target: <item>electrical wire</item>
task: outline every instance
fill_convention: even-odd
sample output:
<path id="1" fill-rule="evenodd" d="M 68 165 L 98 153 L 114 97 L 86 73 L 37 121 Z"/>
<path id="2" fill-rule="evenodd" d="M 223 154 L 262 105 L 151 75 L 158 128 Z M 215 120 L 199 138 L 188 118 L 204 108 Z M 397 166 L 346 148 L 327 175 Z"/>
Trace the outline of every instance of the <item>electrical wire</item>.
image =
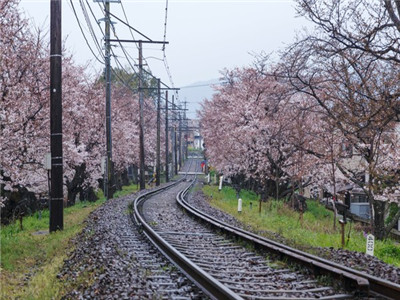
<path id="1" fill-rule="evenodd" d="M 81 0 L 79 0 L 82 11 L 83 14 L 89 30 L 90 35 L 91 33 L 92 38 L 94 41 L 97 48 L 97 49 L 104 60 L 105 60 L 105 56 L 103 55 L 102 48 L 98 41 L 92 25 L 85 5 L 83 1 Z"/>
<path id="2" fill-rule="evenodd" d="M 72 0 L 70 0 L 70 5 L 72 9 L 76 19 L 81 32 L 84 38 L 86 43 L 96 60 L 100 62 L 101 64 L 105 64 L 105 62 L 100 60 L 93 50 L 84 32 L 78 17 Z"/>
<path id="3" fill-rule="evenodd" d="M 151 41 L 152 40 L 131 26 L 129 23 L 125 9 L 121 1 L 120 3 L 126 22 L 120 19 L 120 18 L 109 12 L 109 14 L 121 22 L 129 28 L 133 41 L 135 38 L 133 32 L 134 31 Z M 122 50 L 124 56 L 130 67 L 131 71 L 133 71 L 136 76 L 138 76 L 138 72 L 136 71 L 135 64 L 136 60 L 132 57 L 120 41 L 118 41 L 119 48 Z M 134 92 L 139 90 L 133 88 L 129 85 L 130 81 L 128 82 L 119 76 L 119 75 L 112 67 L 111 69 L 113 74 L 117 80 L 132 91 Z M 113 56 L 118 68 L 128 74 L 130 73 L 122 64 L 118 57 L 113 49 L 111 49 L 112 56 Z M 86 2 L 94 19 L 99 26 L 101 31 L 104 36 L 104 32 L 98 23 L 91 7 L 88 3 L 88 0 Z M 158 79 L 152 73 L 148 66 L 149 71 L 143 69 L 144 73 L 155 79 Z M 111 23 L 112 32 L 116 39 L 119 40 L 114 24 Z M 104 2 L 102 6 L 98 1 L 99 7 L 105 18 L 105 7 Z M 166 38 L 166 27 L 164 33 L 164 42 Z M 149 66 L 146 59 L 144 58 L 144 62 Z M 161 83 L 168 88 L 169 88 L 165 83 Z M 135 43 L 137 48 L 138 48 L 138 43 Z M 166 19 L 165 24 L 166 26 Z M 162 60 L 165 61 L 165 59 Z"/>
<path id="4" fill-rule="evenodd" d="M 168 0 L 166 0 L 165 14 L 164 27 L 164 41 L 165 43 L 166 42 L 167 26 L 168 9 Z M 162 51 L 165 52 L 165 46 L 166 44 L 164 43 L 162 48 Z"/>
<path id="5" fill-rule="evenodd" d="M 168 13 L 168 0 L 166 0 L 165 12 L 164 27 L 164 43 L 162 49 L 163 54 L 163 58 L 164 66 L 166 70 L 168 76 L 172 87 L 175 88 L 172 76 L 168 63 L 165 49 L 166 49 L 165 45 L 167 34 Z M 176 90 L 175 93 L 178 100 L 178 94 Z"/>
<path id="6" fill-rule="evenodd" d="M 137 30 L 133 28 L 130 24 L 123 4 L 122 1 L 120 3 L 122 11 L 123 11 L 124 17 L 126 21 L 126 25 L 128 26 L 132 39 L 132 40 L 136 40 L 134 34 L 133 35 L 133 30 L 137 31 Z M 148 67 L 151 73 L 151 71 L 149 65 L 146 59 L 147 58 L 143 58 L 143 60 Z M 137 49 L 139 49 L 139 47 L 138 43 L 135 43 Z M 134 60 L 129 54 L 130 53 L 127 53 L 130 58 Z M 151 39 L 146 36 L 145 37 L 151 41 Z M 139 34 L 141 34 L 140 32 Z"/>

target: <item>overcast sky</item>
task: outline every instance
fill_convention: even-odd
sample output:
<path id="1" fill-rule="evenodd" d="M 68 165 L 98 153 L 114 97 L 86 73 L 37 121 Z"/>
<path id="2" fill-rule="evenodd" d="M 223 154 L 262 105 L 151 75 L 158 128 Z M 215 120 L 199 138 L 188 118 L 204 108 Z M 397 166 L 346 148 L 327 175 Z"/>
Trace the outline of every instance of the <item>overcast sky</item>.
<path id="1" fill-rule="evenodd" d="M 220 78 L 220 70 L 250 65 L 254 59 L 253 55 L 263 52 L 268 53 L 277 51 L 293 41 L 296 33 L 309 24 L 303 17 L 296 17 L 294 0 L 250 0 L 246 1 L 224 0 L 168 0 L 167 37 L 168 44 L 165 51 L 174 86 L 182 88 L 179 94 L 179 99 L 189 101 L 189 117 L 195 117 L 196 110 L 200 109 L 199 103 L 205 98 L 210 98 L 213 92 L 212 88 L 185 88 L 185 86 Z M 164 38 L 164 28 L 166 5 L 166 0 L 121 0 L 121 3 L 111 3 L 111 13 L 121 19 L 126 21 L 122 8 L 124 8 L 130 25 L 153 40 L 161 42 Z M 98 74 L 104 66 L 96 60 L 87 45 L 74 14 L 70 0 L 62 0 L 62 15 L 63 25 L 62 30 L 67 49 L 72 52 L 77 62 L 83 64 L 88 62 L 92 72 Z M 96 55 L 100 56 L 89 30 L 88 22 L 85 20 L 81 4 L 86 8 L 96 40 L 102 45 L 104 22 L 99 22 L 100 26 L 94 21 L 104 17 L 101 5 L 93 0 L 72 0 L 73 4 L 84 33 Z M 33 25 L 49 30 L 50 0 L 21 0 L 21 8 L 28 18 L 32 18 Z M 171 83 L 163 61 L 159 60 L 163 58 L 162 46 L 156 45 L 144 44 L 143 54 L 152 73 L 171 87 Z M 114 18 L 116 33 L 120 39 L 132 39 L 131 31 L 120 21 Z M 119 45 L 114 43 L 113 51 L 124 68 L 130 66 Z M 126 43 L 124 46 L 130 57 L 136 60 L 138 56 L 136 44 Z M 134 39 L 144 39 L 135 32 Z M 116 59 L 112 59 L 113 66 L 117 66 Z M 136 67 L 138 61 L 131 63 Z M 93 11 L 93 17 L 88 5 Z"/>
<path id="2" fill-rule="evenodd" d="M 294 2 L 286 0 L 225 1 L 219 0 L 202 0 L 190 1 L 168 0 L 167 38 L 166 55 L 174 83 L 177 88 L 197 82 L 218 78 L 220 70 L 249 65 L 253 60 L 251 53 L 269 52 L 278 50 L 293 40 L 296 32 L 308 24 L 306 20 L 295 16 Z M 163 40 L 166 1 L 156 0 L 139 1 L 135 0 L 122 0 L 122 4 L 111 3 L 111 12 L 121 19 L 125 19 L 121 7 L 125 8 L 130 25 L 154 40 Z M 94 59 L 84 40 L 72 10 L 70 0 L 63 0 L 62 12 L 63 16 L 63 37 L 67 39 L 67 47 L 74 55 L 77 62 L 84 63 L 91 60 L 91 64 L 95 70 L 102 70 L 101 64 Z M 27 16 L 33 18 L 35 25 L 49 29 L 49 0 L 21 0 L 21 7 L 25 12 Z M 163 57 L 160 45 L 145 45 L 143 53 L 154 75 L 161 78 L 165 83 L 170 83 L 163 62 L 156 59 Z M 87 24 L 83 16 L 81 6 L 78 0 L 72 0 L 79 18 L 91 45 L 95 45 L 89 33 Z M 120 39 L 131 39 L 131 35 L 126 26 L 114 19 L 117 34 Z M 91 0 L 83 0 L 84 3 L 89 3 L 98 19 L 102 18 L 102 12 L 98 4 Z M 124 44 L 129 53 L 135 60 L 138 56 L 138 51 L 134 44 Z M 101 42 L 102 35 L 92 16 L 89 17 L 96 34 L 96 38 Z M 124 66 L 129 66 L 119 47 L 114 47 L 115 52 Z M 135 33 L 135 39 L 140 37 Z M 100 27 L 105 27 L 103 22 Z"/>

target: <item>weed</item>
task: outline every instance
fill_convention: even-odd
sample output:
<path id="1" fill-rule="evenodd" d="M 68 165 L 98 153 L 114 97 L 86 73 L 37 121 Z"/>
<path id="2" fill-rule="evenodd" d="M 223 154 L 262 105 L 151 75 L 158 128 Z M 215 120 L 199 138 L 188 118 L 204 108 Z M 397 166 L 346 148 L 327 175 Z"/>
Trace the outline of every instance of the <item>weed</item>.
<path id="1" fill-rule="evenodd" d="M 134 211 L 133 206 L 133 202 L 130 202 L 128 205 L 127 209 L 124 211 L 124 214 L 129 215 L 131 215 L 133 212 Z"/>
<path id="2" fill-rule="evenodd" d="M 316 278 L 318 283 L 323 286 L 333 286 L 334 283 L 332 277 L 330 276 L 325 275 L 321 275 Z"/>
<path id="3" fill-rule="evenodd" d="M 286 244 L 312 252 L 315 247 L 326 247 L 341 248 L 341 236 L 339 227 L 334 231 L 332 227 L 333 219 L 333 213 L 317 202 L 313 200 L 308 200 L 307 205 L 308 209 L 303 215 L 302 227 L 299 221 L 299 213 L 294 211 L 285 205 L 284 201 L 270 200 L 263 204 L 262 214 L 260 215 L 257 208 L 250 209 L 249 202 L 258 203 L 258 197 L 253 193 L 241 190 L 241 195 L 243 202 L 243 209 L 241 214 L 237 214 L 237 205 L 236 192 L 233 188 L 227 187 L 223 187 L 222 191 L 218 193 L 218 187 L 205 185 L 203 189 L 204 194 L 208 197 L 212 194 L 212 199 L 208 198 L 211 205 L 234 216 L 241 222 L 249 227 L 253 231 L 271 232 L 279 235 L 279 242 L 283 238 Z M 400 267 L 400 260 L 399 247 L 394 245 L 391 240 L 383 241 L 375 240 L 375 253 L 378 258 L 386 262 Z M 363 229 L 358 225 L 353 225 L 350 241 L 345 248 L 349 250 L 361 252 L 365 252 L 366 240 L 361 231 L 356 229 Z M 350 224 L 347 224 L 345 230 L 348 231 Z M 270 237 L 274 237 L 274 234 L 269 234 Z"/>

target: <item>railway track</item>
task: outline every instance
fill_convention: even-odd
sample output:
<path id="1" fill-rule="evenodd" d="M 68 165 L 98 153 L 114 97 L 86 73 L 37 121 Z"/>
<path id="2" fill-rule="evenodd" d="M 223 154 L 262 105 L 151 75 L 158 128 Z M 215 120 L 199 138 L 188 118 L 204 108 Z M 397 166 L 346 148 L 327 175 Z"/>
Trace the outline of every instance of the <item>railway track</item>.
<path id="1" fill-rule="evenodd" d="M 134 216 L 136 223 L 142 227 L 144 233 L 161 252 L 166 256 L 207 295 L 214 299 L 322 299 L 383 298 L 400 299 L 400 286 L 333 263 L 261 237 L 254 234 L 221 222 L 192 207 L 185 200 L 185 196 L 196 180 L 193 175 L 189 183 L 185 177 L 170 185 L 139 197 L 134 202 L 135 211 Z M 196 172 L 200 162 L 192 160 L 185 168 L 185 172 Z M 236 241 L 245 240 L 247 245 L 252 244 L 254 249 L 249 249 Z M 202 220 L 203 224 L 188 216 L 189 213 Z M 264 253 L 273 253 L 272 257 L 279 259 L 265 258 Z M 178 209 L 178 204 L 185 209 Z"/>

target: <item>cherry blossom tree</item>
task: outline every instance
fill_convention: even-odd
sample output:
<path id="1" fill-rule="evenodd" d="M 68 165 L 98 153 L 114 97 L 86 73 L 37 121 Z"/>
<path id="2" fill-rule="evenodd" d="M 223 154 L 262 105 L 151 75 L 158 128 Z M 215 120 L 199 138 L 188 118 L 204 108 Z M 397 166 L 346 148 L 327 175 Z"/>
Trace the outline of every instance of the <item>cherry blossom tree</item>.
<path id="1" fill-rule="evenodd" d="M 388 17 L 384 8 L 378 2 L 360 1 L 330 4 L 325 1 L 299 1 L 303 10 L 317 25 L 315 34 L 302 37 L 291 46 L 282 57 L 282 70 L 280 74 L 295 91 L 308 96 L 321 107 L 323 113 L 345 139 L 341 141 L 353 147 L 355 155 L 360 157 L 360 163 L 356 166 L 343 160 L 336 160 L 335 165 L 346 178 L 363 189 L 368 198 L 372 214 L 371 225 L 377 238 L 381 239 L 386 236 L 394 224 L 385 225 L 385 201 L 399 203 L 397 176 L 399 165 L 398 151 L 394 147 L 399 140 L 395 132 L 399 92 L 396 51 L 389 51 L 380 54 L 379 45 L 387 46 L 379 36 L 383 34 L 398 34 L 391 23 L 384 27 L 386 32 L 374 27 L 380 24 L 386 24 Z M 367 34 L 372 27 L 376 29 L 375 35 L 369 36 L 370 40 L 362 49 L 361 44 L 351 44 L 350 41 L 361 37 L 360 20 L 365 23 Z M 363 14 L 379 15 L 380 19 L 373 18 L 377 23 L 370 22 Z M 360 13 L 359 9 L 367 4 L 370 9 Z M 391 167 L 384 167 L 383 162 L 389 160 Z M 395 42 L 388 35 L 388 41 Z M 395 220 L 400 216 L 400 212 L 395 216 Z M 354 33 L 349 32 L 354 27 Z M 390 178 L 389 182 L 383 179 Z M 360 179 L 361 174 L 366 175 Z"/>
<path id="2" fill-rule="evenodd" d="M 32 192 L 38 196 L 48 194 L 48 173 L 44 165 L 45 154 L 49 152 L 49 68 L 48 45 L 44 40 L 40 30 L 36 32 L 31 31 L 29 21 L 24 18 L 18 8 L 19 0 L 0 0 L 0 91 L 1 95 L 0 118 L 0 183 L 1 187 L 0 204 L 2 205 L 12 191 L 24 189 Z M 68 204 L 72 205 L 77 196 L 97 188 L 102 178 L 101 169 L 101 157 L 105 155 L 104 104 L 105 95 L 104 87 L 99 80 L 93 80 L 86 71 L 87 66 L 78 66 L 64 48 L 63 55 L 63 134 L 65 196 L 68 198 Z M 126 167 L 133 164 L 138 164 L 138 101 L 137 90 L 114 82 L 112 100 L 113 136 L 115 171 L 119 174 L 126 172 Z M 146 159 L 150 167 L 153 163 L 155 155 L 156 123 L 155 119 L 156 113 L 153 98 L 155 93 L 146 93 L 145 108 Z M 120 72 L 118 76 L 129 76 Z M 155 83 L 149 78 L 149 85 Z"/>
<path id="3" fill-rule="evenodd" d="M 46 146 L 50 139 L 43 133 L 49 125 L 46 115 L 49 105 L 47 100 L 49 83 L 47 74 L 48 64 L 43 44 L 42 36 L 39 32 L 36 36 L 27 29 L 27 21 L 21 17 L 18 7 L 18 0 L 0 0 L 0 86 L 1 96 L 0 119 L 0 150 L 1 154 L 0 163 L 0 183 L 2 187 L 2 200 L 5 199 L 5 192 L 21 187 L 27 188 L 35 193 L 39 193 L 47 189 L 47 179 L 46 172 L 43 172 L 43 161 L 44 155 L 47 151 Z"/>
<path id="4" fill-rule="evenodd" d="M 63 58 L 63 128 L 64 168 L 64 173 L 66 192 L 68 199 L 68 204 L 73 205 L 78 194 L 82 194 L 91 189 L 97 189 L 99 180 L 102 178 L 101 169 L 101 156 L 103 155 L 105 147 L 104 112 L 104 101 L 105 95 L 103 87 L 98 85 L 85 74 L 85 68 L 81 66 L 76 66 L 71 57 Z"/>
<path id="5" fill-rule="evenodd" d="M 306 113 L 303 120 L 296 122 L 299 111 L 297 107 L 298 103 L 285 91 L 285 87 L 272 78 L 253 68 L 247 68 L 242 70 L 237 69 L 226 73 L 224 80 L 228 83 L 222 86 L 210 101 L 205 101 L 201 114 L 201 126 L 206 146 L 206 152 L 211 163 L 220 171 L 228 176 L 244 174 L 249 178 L 255 179 L 260 183 L 264 193 L 268 195 L 283 196 L 309 182 L 311 168 L 306 168 L 307 162 L 312 162 L 314 157 L 304 151 L 300 145 L 294 146 L 294 142 L 298 143 L 298 138 L 303 134 L 302 143 L 306 143 L 305 138 L 306 129 L 302 129 L 305 125 Z"/>

